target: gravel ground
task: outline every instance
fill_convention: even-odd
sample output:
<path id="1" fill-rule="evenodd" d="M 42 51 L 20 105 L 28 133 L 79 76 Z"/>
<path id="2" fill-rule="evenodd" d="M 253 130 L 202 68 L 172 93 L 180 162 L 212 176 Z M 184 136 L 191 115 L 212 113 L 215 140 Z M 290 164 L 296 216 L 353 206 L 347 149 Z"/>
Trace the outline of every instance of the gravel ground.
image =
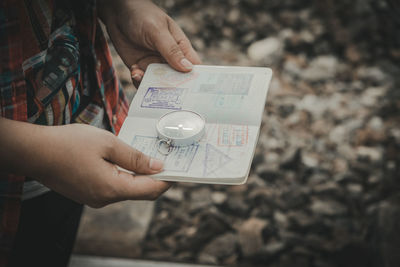
<path id="1" fill-rule="evenodd" d="M 217 186 L 179 183 L 175 185 L 156 202 L 155 212 L 140 253 L 140 257 L 155 260 L 178 261 L 212 264 L 252 266 L 400 266 L 400 198 L 399 194 L 400 140 L 400 66 L 399 32 L 398 9 L 383 1 L 319 1 L 293 0 L 277 1 L 247 0 L 212 1 L 162 0 L 161 4 L 186 32 L 206 64 L 257 66 L 269 66 L 275 71 L 265 110 L 259 141 L 248 182 L 240 186 Z M 133 96 L 133 90 L 128 72 L 122 71 L 120 76 L 128 95 Z M 116 59 L 118 71 L 125 68 Z"/>

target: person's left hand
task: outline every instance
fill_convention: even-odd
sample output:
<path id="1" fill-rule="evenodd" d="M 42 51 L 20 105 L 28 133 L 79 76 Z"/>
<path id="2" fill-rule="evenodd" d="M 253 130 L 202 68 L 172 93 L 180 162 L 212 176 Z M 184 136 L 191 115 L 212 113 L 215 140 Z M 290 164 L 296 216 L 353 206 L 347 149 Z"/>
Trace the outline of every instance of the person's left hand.
<path id="1" fill-rule="evenodd" d="M 178 71 L 187 72 L 191 70 L 194 64 L 200 64 L 201 60 L 188 39 L 180 27 L 164 12 L 149 0 L 119 0 L 113 1 L 103 0 L 98 2 L 98 8 L 99 16 L 105 24 L 111 39 L 117 51 L 126 65 L 131 69 L 132 78 L 138 82 L 140 82 L 147 67 L 150 63 L 165 62 Z"/>

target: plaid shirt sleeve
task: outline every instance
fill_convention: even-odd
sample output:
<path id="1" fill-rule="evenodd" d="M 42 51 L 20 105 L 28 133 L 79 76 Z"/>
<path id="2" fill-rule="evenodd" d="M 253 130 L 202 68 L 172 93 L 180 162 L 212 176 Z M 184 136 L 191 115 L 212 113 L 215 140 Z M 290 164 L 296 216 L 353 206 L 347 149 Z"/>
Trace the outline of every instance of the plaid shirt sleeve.
<path id="1" fill-rule="evenodd" d="M 1 0 L 0 5 L 0 116 L 10 119 L 48 125 L 65 124 L 75 122 L 92 124 L 99 114 L 105 114 L 104 120 L 113 133 L 118 133 L 127 114 L 128 105 L 113 67 L 107 43 L 96 16 L 95 0 L 78 1 L 78 0 L 65 1 L 45 0 L 41 1 Z M 8 253 L 12 247 L 14 236 L 17 230 L 22 188 L 25 177 L 0 173 L 0 266 L 5 266 Z M 65 68 L 61 65 L 74 59 L 78 63 Z M 51 57 L 52 53 L 62 56 Z M 37 76 L 43 79 L 38 81 Z"/>

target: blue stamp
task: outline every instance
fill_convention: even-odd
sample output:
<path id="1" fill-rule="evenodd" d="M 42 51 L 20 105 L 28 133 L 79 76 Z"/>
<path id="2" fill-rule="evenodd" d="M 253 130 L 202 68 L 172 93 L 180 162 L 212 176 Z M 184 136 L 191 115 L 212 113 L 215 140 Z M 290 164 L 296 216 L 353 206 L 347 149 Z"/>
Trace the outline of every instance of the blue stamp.
<path id="1" fill-rule="evenodd" d="M 143 153 L 151 157 L 159 159 L 164 161 L 164 170 L 167 171 L 184 172 L 188 172 L 200 145 L 197 144 L 189 146 L 175 147 L 173 149 L 168 155 L 163 155 L 158 152 L 158 137 L 145 136 L 135 135 L 131 143 L 132 146 Z"/>
<path id="2" fill-rule="evenodd" d="M 186 92 L 186 88 L 164 87 L 149 87 L 141 103 L 141 107 L 146 108 L 170 109 L 178 110 L 182 109 L 183 100 Z"/>

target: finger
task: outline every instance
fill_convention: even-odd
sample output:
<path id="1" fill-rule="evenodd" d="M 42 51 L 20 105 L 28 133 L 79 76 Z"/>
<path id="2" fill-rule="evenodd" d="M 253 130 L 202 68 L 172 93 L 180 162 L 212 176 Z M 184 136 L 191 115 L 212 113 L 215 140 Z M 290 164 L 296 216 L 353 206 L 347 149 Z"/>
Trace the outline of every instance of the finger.
<path id="1" fill-rule="evenodd" d="M 154 174 L 162 171 L 163 167 L 163 162 L 159 160 L 152 158 L 133 148 L 119 139 L 117 137 L 113 145 L 113 146 L 108 153 L 109 154 L 106 159 L 115 164 L 127 170 L 132 171 L 136 173 L 143 174 Z"/>
<path id="2" fill-rule="evenodd" d="M 169 19 L 169 29 L 172 35 L 173 36 L 180 47 L 185 56 L 191 63 L 196 64 L 200 64 L 202 63 L 200 58 L 196 51 L 194 49 L 189 40 L 183 31 L 175 21 L 171 19 L 170 21 Z"/>
<path id="3" fill-rule="evenodd" d="M 153 63 L 165 63 L 166 61 L 159 55 L 150 55 L 152 56 L 147 56 L 140 59 L 139 59 L 137 63 L 138 67 L 144 71 L 146 71 L 146 70 L 148 66 L 149 65 Z"/>
<path id="4" fill-rule="evenodd" d="M 139 82 L 142 80 L 144 73 L 144 71 L 143 70 L 139 68 L 134 68 L 136 69 L 131 70 L 131 78 L 136 81 Z"/>
<path id="5" fill-rule="evenodd" d="M 188 60 L 194 64 L 202 64 L 202 62 L 199 56 L 192 46 L 190 42 L 187 38 L 185 38 L 177 41 L 186 58 L 188 58 Z"/>
<path id="6" fill-rule="evenodd" d="M 192 71 L 193 65 L 185 56 L 179 45 L 169 31 L 161 31 L 159 34 L 155 35 L 154 44 L 156 48 L 164 58 L 168 62 L 170 66 L 179 71 L 185 72 Z"/>
<path id="7" fill-rule="evenodd" d="M 133 176 L 133 175 L 123 171 L 119 171 L 119 177 L 122 182 L 123 187 L 120 193 L 121 200 L 153 200 L 157 199 L 160 195 L 166 191 L 171 187 L 172 183 L 153 179 L 147 176 Z"/>

